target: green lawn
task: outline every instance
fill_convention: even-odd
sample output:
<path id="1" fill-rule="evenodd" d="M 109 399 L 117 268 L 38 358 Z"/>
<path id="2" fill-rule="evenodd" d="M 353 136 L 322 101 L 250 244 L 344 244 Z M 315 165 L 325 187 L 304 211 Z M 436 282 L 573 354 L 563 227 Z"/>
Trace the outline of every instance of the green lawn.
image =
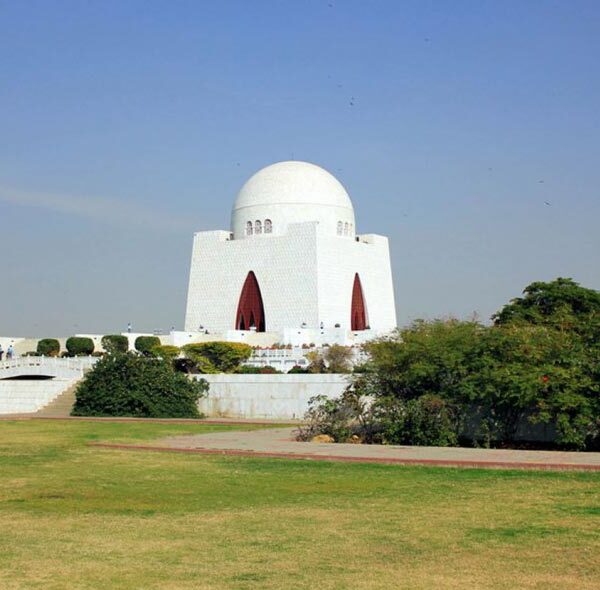
<path id="1" fill-rule="evenodd" d="M 163 436 L 228 428 L 223 426 L 38 421 L 0 422 L 0 588 L 152 589 L 245 588 L 275 589 L 440 588 L 596 588 L 600 586 L 600 474 L 507 471 L 371 465 L 123 451 L 86 447 L 88 440 L 145 441 Z"/>

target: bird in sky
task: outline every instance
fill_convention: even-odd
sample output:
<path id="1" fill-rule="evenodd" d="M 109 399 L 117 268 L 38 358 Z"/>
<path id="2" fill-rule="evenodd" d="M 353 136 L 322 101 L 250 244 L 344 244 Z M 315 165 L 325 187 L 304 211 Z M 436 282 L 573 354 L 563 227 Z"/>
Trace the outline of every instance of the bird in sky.
<path id="1" fill-rule="evenodd" d="M 551 203 L 548 201 L 544 201 L 545 205 L 547 206 L 551 206 Z"/>

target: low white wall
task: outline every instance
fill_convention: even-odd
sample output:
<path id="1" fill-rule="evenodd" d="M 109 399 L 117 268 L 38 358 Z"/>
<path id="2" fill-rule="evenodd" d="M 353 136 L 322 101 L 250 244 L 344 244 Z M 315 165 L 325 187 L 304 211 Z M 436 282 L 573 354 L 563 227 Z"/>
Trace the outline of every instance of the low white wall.
<path id="1" fill-rule="evenodd" d="M 0 414 L 13 414 L 35 412 L 45 406 L 52 401 L 68 388 L 75 383 L 79 379 L 50 379 L 46 380 L 0 380 Z"/>
<path id="2" fill-rule="evenodd" d="M 318 395 L 325 395 L 331 398 L 339 397 L 348 385 L 348 375 L 336 374 L 268 374 L 264 375 L 248 374 L 208 374 L 193 376 L 197 378 L 204 378 L 210 385 L 208 396 L 199 401 L 199 410 L 210 417 L 220 417 L 266 419 L 301 419 L 307 410 L 309 398 Z"/>

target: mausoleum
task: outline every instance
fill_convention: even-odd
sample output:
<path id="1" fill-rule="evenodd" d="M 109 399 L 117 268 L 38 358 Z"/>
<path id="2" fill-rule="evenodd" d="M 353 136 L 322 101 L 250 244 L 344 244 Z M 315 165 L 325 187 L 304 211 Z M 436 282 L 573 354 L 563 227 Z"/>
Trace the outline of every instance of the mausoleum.
<path id="1" fill-rule="evenodd" d="M 196 233 L 194 237 L 184 332 L 174 334 L 175 344 L 182 345 L 204 333 L 210 340 L 217 338 L 266 345 L 275 342 L 295 344 L 310 343 L 357 343 L 388 332 L 397 327 L 388 240 L 382 235 L 357 233 L 353 204 L 345 188 L 332 174 L 317 165 L 298 161 L 286 161 L 267 166 L 253 175 L 242 187 L 233 205 L 230 230 L 205 231 Z"/>

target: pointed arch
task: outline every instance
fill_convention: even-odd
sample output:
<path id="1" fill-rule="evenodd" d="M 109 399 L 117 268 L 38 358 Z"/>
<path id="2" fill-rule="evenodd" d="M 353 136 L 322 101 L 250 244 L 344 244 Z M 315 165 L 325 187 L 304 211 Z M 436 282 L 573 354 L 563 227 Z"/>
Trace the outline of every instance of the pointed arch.
<path id="1" fill-rule="evenodd" d="M 351 311 L 351 330 L 356 331 L 365 330 L 367 327 L 367 318 L 366 307 L 360 278 L 358 273 L 356 273 L 354 279 L 352 294 Z"/>
<path id="2" fill-rule="evenodd" d="M 253 327 L 259 332 L 264 332 L 266 323 L 263 302 L 259 284 L 253 271 L 250 271 L 247 276 L 242 289 L 238 305 L 235 325 L 237 330 L 248 330 Z"/>

